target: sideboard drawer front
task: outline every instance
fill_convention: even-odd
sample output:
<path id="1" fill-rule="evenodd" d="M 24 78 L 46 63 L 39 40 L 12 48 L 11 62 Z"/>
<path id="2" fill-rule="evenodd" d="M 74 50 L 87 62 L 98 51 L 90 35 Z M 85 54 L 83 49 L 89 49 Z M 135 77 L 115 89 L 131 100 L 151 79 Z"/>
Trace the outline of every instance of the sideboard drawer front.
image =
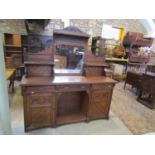
<path id="1" fill-rule="evenodd" d="M 53 86 L 41 86 L 37 87 L 33 86 L 35 87 L 27 87 L 25 92 L 28 96 L 28 94 L 31 95 L 43 94 L 52 93 L 55 89 L 55 87 Z"/>
<path id="2" fill-rule="evenodd" d="M 110 89 L 114 86 L 111 84 L 93 84 L 92 87 L 94 89 Z"/>
<path id="3" fill-rule="evenodd" d="M 80 85 L 77 84 L 73 85 L 60 85 L 56 86 L 57 91 L 66 91 L 79 90 L 85 90 L 89 89 L 89 85 Z"/>
<path id="4" fill-rule="evenodd" d="M 54 108 L 55 96 L 54 95 L 48 96 L 50 95 L 44 95 L 40 96 L 42 95 L 35 96 L 37 95 L 32 95 L 28 97 L 28 103 L 30 107 L 49 107 L 47 106 L 52 107 Z"/>

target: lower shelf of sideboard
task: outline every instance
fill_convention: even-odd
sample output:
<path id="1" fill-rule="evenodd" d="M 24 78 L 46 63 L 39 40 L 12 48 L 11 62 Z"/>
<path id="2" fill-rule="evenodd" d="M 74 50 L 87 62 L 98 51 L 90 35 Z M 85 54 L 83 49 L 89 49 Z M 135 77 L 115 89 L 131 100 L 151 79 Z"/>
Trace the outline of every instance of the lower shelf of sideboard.
<path id="1" fill-rule="evenodd" d="M 86 114 L 81 113 L 83 112 L 77 112 L 79 113 L 71 114 L 70 114 L 59 116 L 56 117 L 56 124 L 58 125 L 71 123 L 85 121 L 86 119 Z"/>

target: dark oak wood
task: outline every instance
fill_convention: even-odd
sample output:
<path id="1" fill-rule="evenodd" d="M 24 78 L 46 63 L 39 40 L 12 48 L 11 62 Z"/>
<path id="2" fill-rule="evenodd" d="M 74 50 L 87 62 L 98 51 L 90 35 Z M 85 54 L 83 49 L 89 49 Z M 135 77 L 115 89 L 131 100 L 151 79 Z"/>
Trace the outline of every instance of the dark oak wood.
<path id="1" fill-rule="evenodd" d="M 102 83 L 115 83 L 116 81 L 110 78 L 102 76 L 87 77 L 83 76 L 62 76 L 46 77 L 32 77 L 26 78 L 24 75 L 22 81 L 22 86 L 35 86 L 39 85 L 43 86 L 41 85 L 49 86 L 55 84 L 60 84 L 58 85 L 63 84 L 63 85 L 68 84 L 89 84 L 93 83 L 97 84 Z"/>
<path id="2" fill-rule="evenodd" d="M 137 92 L 138 96 L 137 99 L 139 102 L 152 109 L 155 108 L 155 73 L 151 72 L 140 73 L 132 72 L 128 72 L 127 75 L 124 86 L 125 89 L 126 84 L 128 84 L 133 85 L 131 86 L 137 88 Z"/>
<path id="3" fill-rule="evenodd" d="M 147 72 L 143 74 L 142 77 L 141 87 L 140 92 L 137 99 L 139 102 L 152 109 L 154 109 L 155 107 L 155 73 L 149 72 Z"/>
<path id="4" fill-rule="evenodd" d="M 32 35 L 33 34 L 29 35 L 28 36 L 28 41 L 27 50 L 26 48 L 24 52 L 24 56 L 25 72 L 27 77 L 36 76 L 53 76 L 54 70 L 53 71 L 54 63 L 52 51 L 52 37 L 50 36 Z"/>
<path id="5" fill-rule="evenodd" d="M 55 127 L 63 124 L 83 121 L 87 121 L 100 118 L 108 118 L 113 88 L 116 82 L 110 78 L 104 76 L 104 69 L 105 65 L 103 62 L 103 57 L 95 57 L 92 53 L 87 51 L 87 43 L 89 35 L 83 32 L 79 29 L 75 27 L 68 27 L 61 30 L 54 30 L 52 43 L 52 47 L 50 40 L 47 45 L 46 41 L 51 39 L 45 37 L 37 36 L 27 37 L 30 39 L 28 49 L 24 51 L 24 59 L 26 74 L 23 78 L 21 82 L 22 90 L 22 94 L 24 97 L 24 111 L 25 131 L 27 131 L 38 128 L 49 127 Z M 75 55 L 68 56 L 67 68 L 62 70 L 54 70 L 54 54 L 59 53 L 59 48 L 63 45 L 64 54 L 68 55 L 69 51 L 75 46 L 83 49 L 84 55 L 84 67 L 77 72 L 73 71 L 75 66 L 74 62 L 75 58 Z M 42 43 L 45 43 L 42 49 Z M 66 70 L 69 68 L 71 68 L 70 70 Z"/>
<path id="6" fill-rule="evenodd" d="M 22 82 L 22 93 L 24 97 L 24 104 L 25 114 L 26 119 L 25 122 L 26 126 L 25 131 L 35 128 L 50 126 L 54 126 L 67 123 L 82 121 L 86 121 L 98 118 L 108 118 L 108 114 L 111 101 L 112 92 L 115 81 L 109 78 L 105 77 L 95 77 L 73 76 L 56 76 L 52 78 L 50 77 L 31 77 L 27 78 L 23 77 Z"/>
<path id="7" fill-rule="evenodd" d="M 126 84 L 129 84 L 133 86 L 131 87 L 134 87 L 138 89 L 141 89 L 142 73 L 131 72 L 127 72 L 127 74 L 124 85 L 124 90 L 126 86 Z"/>

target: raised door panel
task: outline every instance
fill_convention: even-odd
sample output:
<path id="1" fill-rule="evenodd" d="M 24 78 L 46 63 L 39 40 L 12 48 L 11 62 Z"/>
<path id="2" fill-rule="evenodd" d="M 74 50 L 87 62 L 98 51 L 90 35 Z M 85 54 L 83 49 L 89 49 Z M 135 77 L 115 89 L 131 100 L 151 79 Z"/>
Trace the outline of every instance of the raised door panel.
<path id="1" fill-rule="evenodd" d="M 95 92 L 95 89 L 92 93 L 92 98 L 89 109 L 89 118 L 91 119 L 107 117 L 108 119 L 108 115 L 110 103 L 111 91 L 109 90 L 96 90 Z"/>
<path id="2" fill-rule="evenodd" d="M 49 94 L 41 96 L 41 94 L 39 95 L 33 95 L 27 96 L 26 111 L 25 110 L 27 119 L 25 124 L 27 125 L 27 129 L 39 128 L 42 127 L 52 126 L 54 117 L 54 111 L 55 97 Z"/>

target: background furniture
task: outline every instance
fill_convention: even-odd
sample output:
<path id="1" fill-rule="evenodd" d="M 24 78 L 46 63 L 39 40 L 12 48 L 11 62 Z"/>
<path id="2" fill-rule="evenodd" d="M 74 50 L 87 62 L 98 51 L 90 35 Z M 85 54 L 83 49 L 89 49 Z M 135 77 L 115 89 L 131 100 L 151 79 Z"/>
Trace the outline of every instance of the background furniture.
<path id="1" fill-rule="evenodd" d="M 13 68 L 10 68 L 6 69 L 6 79 L 10 81 L 9 85 L 9 89 L 10 87 L 13 94 L 14 90 L 14 83 L 15 69 Z"/>
<path id="2" fill-rule="evenodd" d="M 153 39 L 151 38 L 146 38 L 145 39 L 144 34 L 136 32 L 128 32 L 125 36 L 123 41 L 124 45 L 135 45 L 139 46 L 137 45 L 142 46 L 151 46 L 153 41 Z"/>
<path id="3" fill-rule="evenodd" d="M 155 73 L 149 72 L 147 72 L 143 74 L 142 79 L 140 92 L 137 99 L 139 102 L 152 109 L 155 108 Z"/>
<path id="4" fill-rule="evenodd" d="M 27 48 L 27 35 L 13 34 L 8 33 L 4 33 L 4 53 L 6 62 L 6 66 L 9 67 L 10 65 L 10 61 L 7 60 L 11 59 L 9 60 L 13 59 L 12 60 L 11 64 L 13 68 L 18 68 L 18 72 L 15 73 L 15 79 L 19 79 L 20 80 L 23 75 L 22 73 L 24 72 L 20 71 L 20 68 L 23 64 L 23 52 L 24 48 Z"/>
<path id="5" fill-rule="evenodd" d="M 93 54 L 97 56 L 103 56 L 105 52 L 104 53 L 105 44 L 104 46 L 105 42 L 105 39 L 101 38 L 103 37 L 97 36 L 95 37 L 93 37 L 92 40 L 92 44 L 91 49 Z"/>
<path id="6" fill-rule="evenodd" d="M 152 109 L 155 107 L 155 86 L 154 88 L 155 82 L 155 74 L 154 70 L 155 66 L 151 64 L 145 65 L 147 64 L 138 64 L 131 63 L 129 69 L 128 67 L 129 71 L 127 73 L 126 79 L 124 85 L 124 90 L 126 86 L 126 84 L 128 84 L 133 85 L 131 86 L 137 89 L 138 98 L 136 99 L 141 103 Z"/>
<path id="7" fill-rule="evenodd" d="M 150 47 L 152 45 L 153 39 L 151 38 L 145 38 L 143 34 L 142 33 L 132 32 L 128 32 L 124 38 L 123 43 L 123 44 L 126 49 L 127 54 L 128 52 L 129 60 L 130 62 L 143 63 L 148 63 L 149 59 L 149 56 L 143 55 L 138 54 L 138 48 L 143 47 Z"/>
<path id="8" fill-rule="evenodd" d="M 132 72 L 128 71 L 130 72 L 127 72 L 127 74 L 124 85 L 124 90 L 126 86 L 126 84 L 128 84 L 133 85 L 131 86 L 138 89 L 142 89 L 141 83 L 142 81 L 142 74 L 143 76 L 142 72 L 140 75 L 140 73 Z"/>
<path id="9" fill-rule="evenodd" d="M 106 63 L 109 64 L 110 68 L 113 73 L 113 74 L 112 78 L 116 80 L 124 80 L 126 78 L 126 74 L 128 65 L 128 59 L 120 58 L 116 58 L 112 57 L 114 58 L 105 58 Z M 116 73 L 117 66 L 118 68 L 120 65 L 122 69 L 123 68 L 122 72 L 121 73 L 121 74 Z"/>

